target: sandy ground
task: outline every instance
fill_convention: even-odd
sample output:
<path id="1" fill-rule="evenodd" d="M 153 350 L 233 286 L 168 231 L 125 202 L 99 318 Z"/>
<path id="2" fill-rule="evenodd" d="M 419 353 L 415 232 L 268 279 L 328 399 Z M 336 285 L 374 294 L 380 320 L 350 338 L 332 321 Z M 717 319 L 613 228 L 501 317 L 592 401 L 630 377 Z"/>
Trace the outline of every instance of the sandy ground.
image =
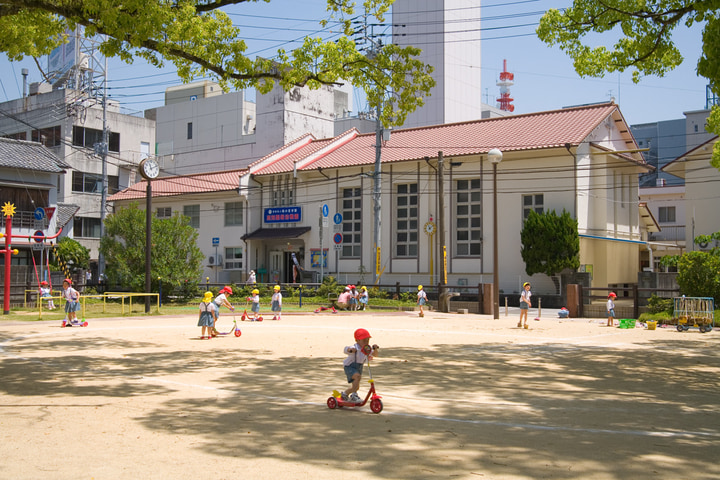
<path id="1" fill-rule="evenodd" d="M 243 336 L 200 340 L 195 316 L 91 320 L 87 328 L 59 328 L 58 322 L 0 323 L 0 478 L 7 479 L 328 479 L 674 479 L 720 479 L 720 352 L 720 330 L 710 332 L 608 328 L 602 320 L 531 319 L 530 330 L 518 329 L 516 315 L 495 320 L 487 316 L 429 313 L 422 320 L 412 313 L 286 314 L 281 322 L 239 322 Z M 342 348 L 353 343 L 352 332 L 360 326 L 370 330 L 383 355 L 371 364 L 378 392 L 383 398 L 384 410 L 376 415 L 367 407 L 330 410 L 325 404 L 332 390 L 345 386 Z M 219 327 L 228 329 L 231 316 L 225 313 Z"/>

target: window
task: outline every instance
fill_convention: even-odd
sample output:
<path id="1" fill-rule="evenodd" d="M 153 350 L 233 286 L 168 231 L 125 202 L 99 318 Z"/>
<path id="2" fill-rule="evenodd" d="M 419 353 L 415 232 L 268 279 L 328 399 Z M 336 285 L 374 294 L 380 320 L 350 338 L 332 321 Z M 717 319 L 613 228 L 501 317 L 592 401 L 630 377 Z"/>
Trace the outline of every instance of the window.
<path id="1" fill-rule="evenodd" d="M 103 134 L 102 130 L 93 129 L 79 126 L 73 126 L 73 145 L 94 149 L 96 144 L 101 144 L 103 141 Z M 108 150 L 114 152 L 120 152 L 120 134 L 116 132 L 110 132 L 108 140 Z"/>
<path id="2" fill-rule="evenodd" d="M 192 122 L 188 122 L 187 125 L 187 138 L 188 140 L 193 138 L 193 126 Z"/>
<path id="3" fill-rule="evenodd" d="M 74 217 L 73 232 L 74 237 L 95 238 L 100 238 L 101 222 L 99 218 L 83 217 Z"/>
<path id="4" fill-rule="evenodd" d="M 543 214 L 544 194 L 534 194 L 530 195 L 522 195 L 523 211 L 523 221 L 526 220 L 529 215 L 530 211 L 534 211 L 539 214 Z"/>
<path id="5" fill-rule="evenodd" d="M 456 251 L 458 256 L 477 256 L 481 255 L 482 237 L 482 216 L 481 183 L 479 179 L 471 180 L 460 180 L 456 182 Z"/>
<path id="6" fill-rule="evenodd" d="M 225 226 L 243 226 L 243 202 L 226 202 L 224 208 Z"/>
<path id="7" fill-rule="evenodd" d="M 158 207 L 156 210 L 156 217 L 160 219 L 161 218 L 170 218 L 172 215 L 172 207 Z"/>
<path id="8" fill-rule="evenodd" d="M 228 248 L 225 248 L 225 263 L 224 268 L 227 270 L 237 270 L 242 269 L 243 265 L 242 258 L 243 260 L 243 252 L 241 247 L 232 247 Z"/>
<path id="9" fill-rule="evenodd" d="M 396 189 L 396 214 L 397 218 L 396 223 L 396 255 L 399 257 L 416 257 L 418 254 L 418 188 L 417 184 L 399 184 Z"/>
<path id="10" fill-rule="evenodd" d="M 676 220 L 676 215 L 675 206 L 667 206 L 665 207 L 659 207 L 658 214 L 658 221 L 661 223 L 674 223 Z"/>
<path id="11" fill-rule="evenodd" d="M 61 126 L 55 126 L 37 130 L 33 130 L 31 133 L 31 140 L 37 142 L 41 143 L 47 147 L 52 147 L 59 146 L 62 140 L 61 133 Z"/>
<path id="12" fill-rule="evenodd" d="M 19 133 L 12 134 L 2 135 L 3 138 L 6 138 L 18 140 L 26 140 L 27 138 L 27 132 L 17 132 Z"/>
<path id="13" fill-rule="evenodd" d="M 342 227 L 342 257 L 346 258 L 355 257 L 359 258 L 361 256 L 362 220 L 362 198 L 361 189 L 359 188 L 348 188 L 342 189 L 342 206 L 341 210 L 343 218 Z"/>
<path id="14" fill-rule="evenodd" d="M 187 205 L 183 207 L 183 214 L 190 218 L 189 225 L 195 228 L 200 228 L 200 205 Z"/>
<path id="15" fill-rule="evenodd" d="M 79 193 L 91 193 L 102 194 L 102 175 L 98 174 L 86 173 L 78 171 L 72 171 L 72 191 Z M 108 194 L 113 194 L 119 191 L 119 176 L 108 175 Z"/>

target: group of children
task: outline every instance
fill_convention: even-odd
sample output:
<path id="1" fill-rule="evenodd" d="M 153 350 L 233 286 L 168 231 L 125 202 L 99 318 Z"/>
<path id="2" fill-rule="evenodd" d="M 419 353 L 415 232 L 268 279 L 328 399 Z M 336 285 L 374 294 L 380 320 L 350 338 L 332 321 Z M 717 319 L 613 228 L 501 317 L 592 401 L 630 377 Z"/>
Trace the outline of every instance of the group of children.
<path id="1" fill-rule="evenodd" d="M 199 317 L 197 326 L 201 327 L 201 339 L 210 339 L 219 335 L 215 325 L 220 315 L 220 307 L 223 306 L 234 312 L 235 308 L 228 300 L 227 295 L 233 295 L 232 287 L 226 286 L 219 291 L 217 296 L 213 300 L 213 293 L 209 291 L 204 294 L 203 299 L 199 306 Z M 273 320 L 281 320 L 282 308 L 282 295 L 280 286 L 276 284 L 271 300 L 271 309 L 274 313 Z M 262 321 L 262 316 L 260 316 L 260 298 L 258 289 L 253 289 L 247 301 L 252 302 L 251 307 L 252 317 L 248 317 L 248 321 Z"/>
<path id="2" fill-rule="evenodd" d="M 529 282 L 525 282 L 523 285 L 523 290 L 520 297 L 520 318 L 517 327 L 519 328 L 523 327 L 528 330 L 527 318 L 528 316 L 528 311 L 531 305 L 531 286 Z M 618 296 L 613 292 L 609 292 L 606 304 L 607 326 L 614 326 L 615 308 L 614 299 Z M 567 311 L 563 306 L 563 310 Z M 563 318 L 567 318 L 565 314 Z"/>
<path id="3" fill-rule="evenodd" d="M 66 318 L 62 325 L 67 326 L 71 326 L 73 322 L 77 322 L 77 312 L 82 308 L 79 301 L 80 295 L 78 291 L 72 287 L 72 281 L 69 277 L 63 280 L 61 297 L 66 300 L 65 308 Z M 57 308 L 54 303 L 52 292 L 52 288 L 47 281 L 42 281 L 40 284 L 39 291 L 41 298 L 47 300 L 48 310 L 54 310 Z"/>
<path id="4" fill-rule="evenodd" d="M 358 289 L 355 285 L 349 285 L 345 287 L 343 292 L 338 296 L 337 303 L 338 308 L 350 310 L 350 311 L 365 310 L 368 304 L 369 295 L 366 287 L 364 285 Z"/>

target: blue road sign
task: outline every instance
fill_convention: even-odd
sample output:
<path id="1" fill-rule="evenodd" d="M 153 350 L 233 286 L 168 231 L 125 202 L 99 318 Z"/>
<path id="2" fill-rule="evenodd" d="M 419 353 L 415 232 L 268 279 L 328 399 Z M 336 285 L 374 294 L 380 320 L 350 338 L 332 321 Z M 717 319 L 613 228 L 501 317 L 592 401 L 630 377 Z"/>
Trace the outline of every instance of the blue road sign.
<path id="1" fill-rule="evenodd" d="M 220 240 L 219 237 L 213 237 L 212 240 L 212 245 L 214 246 L 218 246 L 220 244 Z"/>
<path id="2" fill-rule="evenodd" d="M 37 207 L 34 211 L 34 218 L 37 220 L 42 220 L 44 217 L 45 219 L 45 212 L 44 208 L 40 207 Z"/>
<path id="3" fill-rule="evenodd" d="M 329 208 L 327 204 L 324 204 L 322 207 L 322 213 L 324 217 L 328 217 L 329 213 Z"/>
<path id="4" fill-rule="evenodd" d="M 340 233 L 335 233 L 333 236 L 333 240 L 335 244 L 340 244 L 342 241 L 342 234 Z"/>
<path id="5" fill-rule="evenodd" d="M 334 216 L 334 223 L 337 225 L 341 224 L 343 219 L 343 218 L 342 214 L 338 213 L 337 212 Z"/>

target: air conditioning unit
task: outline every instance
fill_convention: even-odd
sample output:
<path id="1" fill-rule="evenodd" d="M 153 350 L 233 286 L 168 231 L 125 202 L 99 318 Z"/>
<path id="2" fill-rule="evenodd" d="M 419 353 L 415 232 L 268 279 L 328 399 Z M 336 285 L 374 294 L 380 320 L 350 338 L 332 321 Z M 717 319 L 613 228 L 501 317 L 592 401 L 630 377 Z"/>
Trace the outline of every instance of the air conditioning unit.
<path id="1" fill-rule="evenodd" d="M 208 265 L 211 266 L 218 267 L 222 267 L 223 261 L 223 256 L 220 254 L 214 254 L 208 256 Z"/>

